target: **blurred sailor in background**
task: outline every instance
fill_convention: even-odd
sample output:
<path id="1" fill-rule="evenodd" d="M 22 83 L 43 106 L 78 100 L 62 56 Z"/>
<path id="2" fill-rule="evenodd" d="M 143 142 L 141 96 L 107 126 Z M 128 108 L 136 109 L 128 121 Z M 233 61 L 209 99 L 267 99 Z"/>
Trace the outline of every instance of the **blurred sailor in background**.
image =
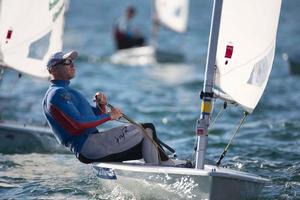
<path id="1" fill-rule="evenodd" d="M 132 6 L 128 6 L 125 14 L 115 21 L 113 29 L 113 33 L 117 49 L 125 49 L 135 47 L 140 47 L 145 45 L 145 41 L 144 37 L 140 34 L 139 30 L 133 24 L 133 20 L 136 14 L 136 8 Z"/>

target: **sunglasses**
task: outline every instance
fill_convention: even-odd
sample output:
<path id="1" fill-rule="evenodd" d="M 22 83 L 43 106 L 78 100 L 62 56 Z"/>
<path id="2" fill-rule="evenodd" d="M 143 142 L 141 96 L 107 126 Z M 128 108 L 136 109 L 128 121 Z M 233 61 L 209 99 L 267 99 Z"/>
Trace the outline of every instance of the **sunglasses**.
<path id="1" fill-rule="evenodd" d="M 74 62 L 70 59 L 64 59 L 62 62 L 63 65 L 70 65 Z"/>
<path id="2" fill-rule="evenodd" d="M 62 60 L 54 64 L 53 66 L 56 66 L 61 64 L 66 65 L 70 65 L 74 62 L 70 59 L 66 59 Z"/>

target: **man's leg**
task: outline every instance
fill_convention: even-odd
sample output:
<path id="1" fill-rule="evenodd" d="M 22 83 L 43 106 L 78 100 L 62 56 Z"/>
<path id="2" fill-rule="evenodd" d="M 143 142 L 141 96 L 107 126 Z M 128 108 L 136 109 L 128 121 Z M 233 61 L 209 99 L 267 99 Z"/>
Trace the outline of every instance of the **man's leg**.
<path id="1" fill-rule="evenodd" d="M 78 159 L 83 163 L 90 164 L 88 163 L 97 162 L 121 162 L 127 160 L 136 160 L 141 159 L 143 158 L 142 151 L 142 142 L 139 143 L 139 144 L 125 151 L 119 153 L 113 154 L 111 154 L 102 158 L 96 159 L 90 159 L 86 157 L 81 154 L 78 155 Z"/>
<path id="2" fill-rule="evenodd" d="M 142 127 L 147 130 L 147 129 L 151 129 L 152 131 L 153 139 L 155 142 L 159 147 L 160 148 L 158 148 L 161 160 L 164 161 L 168 160 L 169 158 L 163 148 L 160 144 L 157 136 L 155 126 L 151 123 L 143 123 L 140 125 L 144 126 Z"/>
<path id="3" fill-rule="evenodd" d="M 90 161 L 93 162 L 117 161 L 119 162 L 127 160 L 139 159 L 143 157 L 146 163 L 160 164 L 159 163 L 157 148 L 148 137 L 146 137 L 140 128 L 134 125 L 126 125 L 102 132 L 89 135 L 88 139 L 87 139 L 82 148 L 79 158 L 82 162 L 86 163 Z M 152 129 L 147 130 L 148 135 L 152 138 Z M 138 146 L 141 142 L 142 146 Z"/>
<path id="4" fill-rule="evenodd" d="M 148 129 L 145 129 L 148 135 L 148 137 L 146 136 L 144 136 L 143 143 L 142 151 L 143 153 L 143 157 L 146 163 L 158 164 L 160 163 L 159 160 L 158 151 L 156 147 L 153 143 L 153 133 L 152 129 L 146 128 Z M 141 130 L 140 130 L 141 132 L 143 131 Z M 145 133 L 140 133 L 143 134 Z"/>
<path id="5" fill-rule="evenodd" d="M 140 144 L 140 148 L 136 147 L 143 141 L 143 135 L 141 134 L 139 129 L 132 125 L 122 126 L 118 127 L 105 131 L 89 135 L 86 141 L 83 145 L 81 152 L 80 151 L 81 156 L 90 160 L 99 161 L 104 158 L 106 158 L 105 161 L 121 161 L 133 159 L 138 159 L 142 158 L 142 153 L 141 155 L 142 149 Z M 124 152 L 128 152 L 125 157 Z M 111 158 L 111 160 L 108 159 Z"/>

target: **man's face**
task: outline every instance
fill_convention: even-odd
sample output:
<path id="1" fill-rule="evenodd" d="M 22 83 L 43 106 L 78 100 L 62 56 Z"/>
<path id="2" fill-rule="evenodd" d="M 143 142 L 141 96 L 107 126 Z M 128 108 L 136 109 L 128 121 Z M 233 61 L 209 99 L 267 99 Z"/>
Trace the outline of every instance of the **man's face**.
<path id="1" fill-rule="evenodd" d="M 69 79 L 69 80 L 75 77 L 76 69 L 75 70 L 75 65 L 71 59 L 70 62 L 71 60 L 70 64 L 64 65 L 64 66 L 66 69 Z"/>
<path id="2" fill-rule="evenodd" d="M 52 68 L 51 73 L 55 79 L 66 80 L 70 80 L 75 77 L 76 72 L 75 65 L 72 60 L 68 59 L 63 63 L 53 67 L 53 70 Z"/>
<path id="3" fill-rule="evenodd" d="M 128 19 L 132 19 L 135 15 L 135 12 L 131 10 L 128 10 L 127 13 Z"/>

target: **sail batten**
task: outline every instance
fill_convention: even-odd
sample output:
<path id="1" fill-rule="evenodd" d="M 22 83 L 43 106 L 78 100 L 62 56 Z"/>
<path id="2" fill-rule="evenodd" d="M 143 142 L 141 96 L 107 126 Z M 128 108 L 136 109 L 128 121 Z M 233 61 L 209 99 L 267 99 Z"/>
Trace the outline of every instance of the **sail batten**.
<path id="1" fill-rule="evenodd" d="M 249 1 L 229 0 L 225 0 L 223 4 L 221 21 L 218 42 L 216 62 L 217 69 L 214 84 L 236 102 L 242 106 L 245 110 L 251 113 L 254 109 L 259 101 L 264 91 L 271 71 L 274 57 L 278 22 L 279 18 L 281 4 L 281 0 L 253 0 Z"/>
<path id="2" fill-rule="evenodd" d="M 0 23 L 1 24 L 0 31 L 0 47 L 1 63 L 5 66 L 16 70 L 22 73 L 41 78 L 48 78 L 49 76 L 45 66 L 48 58 L 51 54 L 57 51 L 61 51 L 63 43 L 62 43 L 64 20 L 64 0 L 56 0 L 54 5 L 50 0 L 29 0 L 25 1 L 11 0 L 1 0 Z"/>

